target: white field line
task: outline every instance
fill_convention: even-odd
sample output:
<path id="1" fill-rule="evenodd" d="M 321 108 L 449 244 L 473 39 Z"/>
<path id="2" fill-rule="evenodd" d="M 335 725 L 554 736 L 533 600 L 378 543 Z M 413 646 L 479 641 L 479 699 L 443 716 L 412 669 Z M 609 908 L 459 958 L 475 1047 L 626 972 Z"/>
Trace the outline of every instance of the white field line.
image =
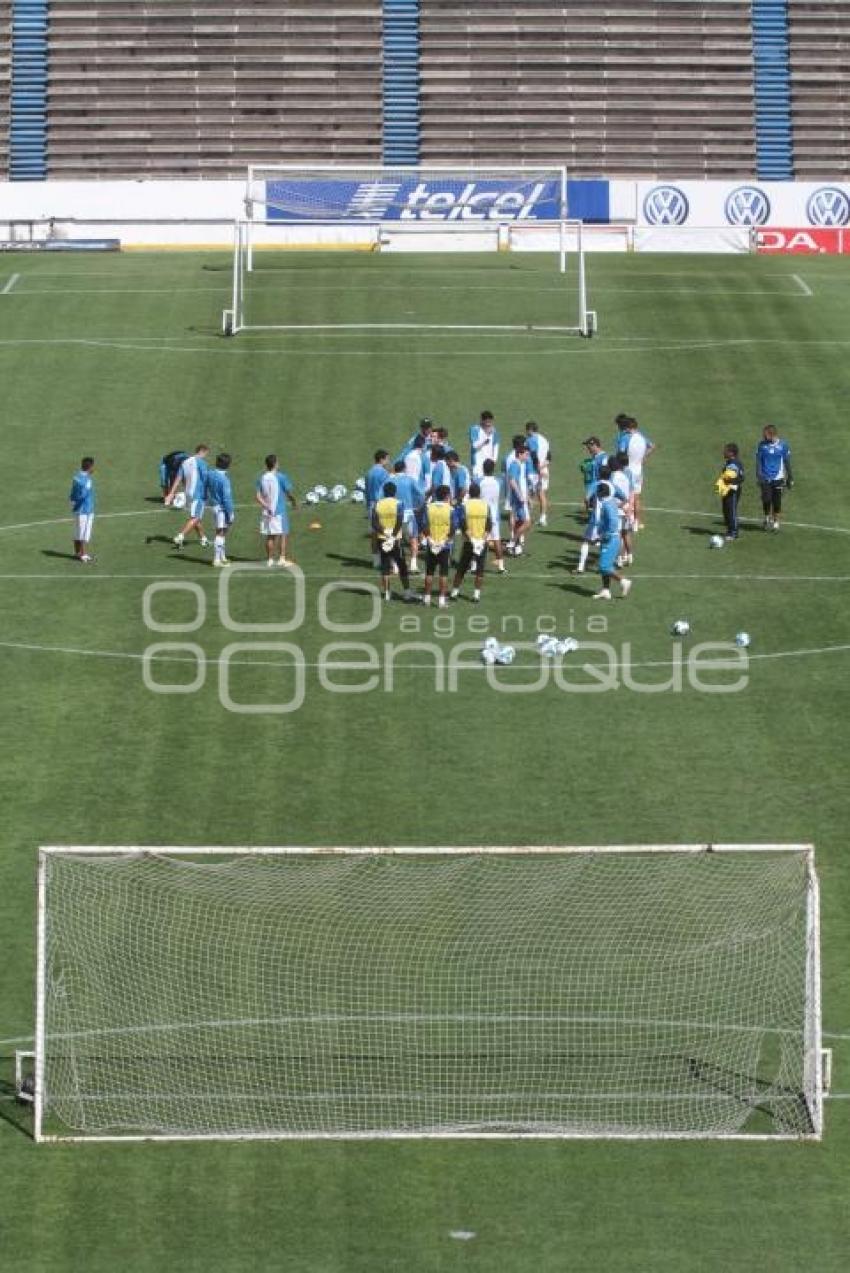
<path id="1" fill-rule="evenodd" d="M 314 661 L 303 659 L 248 659 L 189 656 L 89 649 L 22 642 L 0 641 L 0 649 L 39 653 L 58 654 L 135 662 L 189 664 L 195 667 L 215 667 L 220 666 L 261 668 L 324 669 L 336 673 L 347 669 L 338 660 Z M 849 644 L 762 653 L 747 653 L 747 666 L 751 662 L 839 653 L 850 651 Z M 393 658 L 390 664 L 379 659 L 371 670 L 377 672 L 390 666 L 393 672 L 425 671 L 437 676 L 446 669 L 438 660 L 426 664 L 402 661 Z M 663 669 L 680 666 L 683 660 L 648 660 L 650 661 L 605 662 L 604 671 L 649 669 Z M 453 670 L 474 672 L 486 678 L 487 670 L 473 659 L 470 651 L 469 661 L 458 663 Z M 537 671 L 538 665 L 527 662 L 500 666 L 496 673 Z M 718 657 L 712 662 L 716 669 L 743 670 L 739 658 L 730 658 L 727 662 Z M 572 660 L 567 666 L 580 671 L 597 665 Z M 563 658 L 544 661 L 561 666 Z M 531 642 L 527 641 L 531 655 L 536 653 Z M 523 645 L 521 638 L 512 637 L 516 644 Z M 398 648 L 403 652 L 405 644 L 401 641 Z"/>
<path id="2" fill-rule="evenodd" d="M 172 511 L 157 503 L 149 508 L 96 514 L 97 523 L 111 519 L 150 516 L 173 516 Z M 717 512 L 646 505 L 644 511 L 668 515 L 701 517 L 715 521 L 720 521 Z M 67 525 L 73 523 L 73 517 L 67 516 L 22 523 L 0 525 L 0 532 L 23 530 L 48 526 Z M 783 526 L 846 535 L 850 535 L 850 527 L 830 526 L 820 524 L 804 523 L 783 519 Z M 550 500 L 553 507 L 578 508 L 582 506 L 579 500 Z M 761 519 L 754 517 L 740 519 L 743 524 L 758 525 Z M 236 508 L 257 508 L 252 504 L 237 503 Z M 361 530 L 366 528 L 365 518 L 360 518 Z M 324 512 L 325 507 L 320 504 L 319 509 Z"/>
<path id="3" fill-rule="evenodd" d="M 13 273 L 4 285 L 0 294 L 7 295 L 11 293 L 20 279 L 20 273 Z"/>
<path id="4" fill-rule="evenodd" d="M 790 277 L 795 281 L 799 288 L 802 295 L 809 297 L 813 297 L 813 292 L 809 285 L 804 281 L 800 275 L 796 274 L 792 274 Z"/>

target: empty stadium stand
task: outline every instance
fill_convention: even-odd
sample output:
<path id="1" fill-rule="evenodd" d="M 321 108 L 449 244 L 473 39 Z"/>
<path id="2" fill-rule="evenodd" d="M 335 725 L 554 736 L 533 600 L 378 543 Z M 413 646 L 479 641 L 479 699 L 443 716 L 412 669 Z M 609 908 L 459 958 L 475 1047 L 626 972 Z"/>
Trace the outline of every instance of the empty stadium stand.
<path id="1" fill-rule="evenodd" d="M 600 0 L 564 5 L 532 0 L 483 0 L 465 4 L 450 0 L 421 0 L 421 162 L 495 162 L 506 157 L 527 162 L 565 162 L 573 175 L 715 177 L 752 175 L 755 163 L 751 12 L 747 0 L 625 0 L 613 5 Z"/>
<path id="2" fill-rule="evenodd" d="M 11 4 L 6 0 L 0 0 L 0 179 L 6 179 L 8 175 L 8 139 L 10 120 L 10 71 L 11 39 Z"/>
<path id="3" fill-rule="evenodd" d="M 789 0 L 788 11 L 792 93 L 792 117 L 795 176 L 799 179 L 850 178 L 850 0 Z"/>
<path id="4" fill-rule="evenodd" d="M 381 0 L 305 0 L 301 2 L 210 0 L 50 0 L 47 150 L 50 175 L 57 178 L 218 177 L 241 175 L 250 161 L 381 162 L 382 137 L 381 63 L 382 11 Z"/>

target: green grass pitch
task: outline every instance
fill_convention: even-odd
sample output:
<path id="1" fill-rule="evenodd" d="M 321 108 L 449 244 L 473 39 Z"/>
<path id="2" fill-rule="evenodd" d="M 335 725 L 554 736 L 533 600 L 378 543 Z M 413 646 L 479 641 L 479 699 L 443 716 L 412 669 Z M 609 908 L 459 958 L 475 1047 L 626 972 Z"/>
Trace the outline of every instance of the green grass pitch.
<path id="1" fill-rule="evenodd" d="M 590 299 L 601 328 L 592 342 L 544 331 L 287 331 L 218 336 L 230 278 L 225 254 L 10 255 L 0 289 L 4 472 L 0 543 L 0 611 L 2 843 L 0 847 L 0 1136 L 4 1173 L 0 1220 L 3 1270 L 335 1272 L 342 1270 L 676 1271 L 846 1268 L 850 1066 L 846 744 L 850 517 L 844 490 L 850 267 L 843 260 L 591 256 Z M 821 1144 L 377 1143 L 33 1146 L 9 1092 L 13 1055 L 33 1034 L 34 850 L 47 843 L 363 844 L 421 844 L 814 841 L 821 875 L 825 1042 L 834 1049 L 834 1091 Z M 320 595 L 337 624 L 363 623 L 370 602 L 349 585 L 372 579 L 361 508 L 322 505 L 316 532 L 305 509 L 294 516 L 293 555 L 306 575 L 304 620 L 287 635 L 304 665 L 304 703 L 283 715 L 227 712 L 220 701 L 220 658 L 226 645 L 255 638 L 223 629 L 207 553 L 169 548 L 178 516 L 157 504 L 156 462 L 164 451 L 205 440 L 230 450 L 239 511 L 230 553 L 238 562 L 260 559 L 252 488 L 266 451 L 277 450 L 301 494 L 316 481 L 352 483 L 379 444 L 394 449 L 428 413 L 460 439 L 484 406 L 494 410 L 503 436 L 533 417 L 553 442 L 553 516 L 504 580 L 488 573 L 481 607 L 459 601 L 448 625 L 397 603 L 383 609 L 372 632 L 334 635 L 321 624 Z M 255 321 L 552 324 L 569 320 L 567 292 L 546 256 L 423 257 L 269 256 L 254 280 Z M 632 596 L 604 608 L 589 600 L 595 580 L 569 575 L 579 538 L 580 440 L 592 431 L 609 441 L 615 413 L 632 411 L 659 447 L 648 468 L 646 529 L 638 536 Z M 522 646 L 550 616 L 561 633 L 611 644 L 643 685 L 670 678 L 672 620 L 690 619 L 693 644 L 752 634 L 747 686 L 736 695 L 630 687 L 581 694 L 551 683 L 536 691 L 537 659 Z M 715 554 L 706 546 L 719 516 L 713 485 L 724 441 L 738 441 L 750 472 L 742 512 L 759 516 L 751 453 L 767 420 L 791 439 L 797 480 L 779 536 L 748 526 L 738 543 Z M 321 683 L 331 641 L 392 645 L 415 642 L 445 650 L 482 639 L 482 622 L 520 650 L 504 681 L 529 692 L 498 693 L 475 668 L 440 690 L 428 650 L 399 654 L 391 690 L 382 676 L 369 692 L 332 693 Z M 247 651 L 232 666 L 227 689 L 239 704 L 286 702 L 298 689 L 290 658 Z M 204 682 L 193 695 L 153 693 L 143 682 L 143 653 L 152 640 L 200 645 Z M 208 600 L 205 621 L 189 634 L 151 633 L 142 618 L 145 588 L 167 582 L 196 584 Z M 97 457 L 96 567 L 72 562 L 66 491 L 82 453 Z M 233 615 L 241 622 L 278 620 L 286 581 L 234 576 Z M 159 621 L 191 623 L 197 596 L 161 590 L 151 601 Z M 159 681 L 178 685 L 196 673 L 185 653 L 150 665 Z M 364 670 L 337 674 L 348 687 L 364 681 Z"/>

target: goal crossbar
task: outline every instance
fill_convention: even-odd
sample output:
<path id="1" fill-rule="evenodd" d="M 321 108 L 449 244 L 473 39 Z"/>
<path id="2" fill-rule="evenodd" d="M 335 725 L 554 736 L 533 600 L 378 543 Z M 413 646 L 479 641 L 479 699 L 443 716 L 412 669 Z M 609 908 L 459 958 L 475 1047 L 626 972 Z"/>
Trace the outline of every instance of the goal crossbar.
<path id="1" fill-rule="evenodd" d="M 48 846 L 39 851 L 34 1130 L 37 1141 L 281 1139 L 819 1139 L 823 1103 L 818 892 L 812 845 L 705 844 L 578 846 Z M 702 908 L 719 916 L 717 931 L 690 907 L 695 887 Z M 209 998 L 221 981 L 234 981 L 236 995 Z M 265 999 L 256 986 L 290 987 Z M 683 929 L 679 944 L 666 936 L 676 922 Z M 121 925 L 133 957 L 121 949 Z M 197 983 L 197 1001 L 182 992 Z"/>

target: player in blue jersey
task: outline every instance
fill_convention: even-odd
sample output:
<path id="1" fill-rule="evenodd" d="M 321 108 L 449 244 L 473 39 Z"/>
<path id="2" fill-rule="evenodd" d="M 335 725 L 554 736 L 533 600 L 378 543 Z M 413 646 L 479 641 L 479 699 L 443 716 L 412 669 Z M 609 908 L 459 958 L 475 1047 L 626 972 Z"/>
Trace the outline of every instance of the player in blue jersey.
<path id="1" fill-rule="evenodd" d="M 159 465 L 159 478 L 163 501 L 164 503 L 167 496 L 179 471 L 181 463 L 188 457 L 189 453 L 183 449 L 177 449 L 162 456 Z"/>
<path id="2" fill-rule="evenodd" d="M 451 472 L 445 457 L 445 451 L 441 444 L 433 444 L 430 449 L 430 459 L 431 463 L 430 474 L 430 485 L 429 496 L 433 498 L 437 490 L 443 486 L 448 486 L 451 490 Z"/>
<path id="3" fill-rule="evenodd" d="M 765 530 L 778 531 L 780 527 L 783 489 L 791 490 L 793 486 L 793 477 L 791 469 L 791 451 L 788 442 L 781 439 L 775 426 L 767 425 L 763 431 L 763 436 L 757 447 L 756 454 L 757 479 L 760 485 L 763 511 L 763 526 Z"/>
<path id="4" fill-rule="evenodd" d="M 365 490 L 366 514 L 371 529 L 373 525 L 373 516 L 375 505 L 382 495 L 384 485 L 388 478 L 390 465 L 389 453 L 384 449 L 377 449 L 374 454 L 374 462 L 366 474 L 365 479 Z M 377 537 L 372 529 L 372 542 L 373 564 L 376 568 L 380 563 L 378 543 Z"/>
<path id="5" fill-rule="evenodd" d="M 491 411 L 485 410 L 480 413 L 479 422 L 470 426 L 468 432 L 470 448 L 470 469 L 473 477 L 479 481 L 484 475 L 484 463 L 488 458 L 495 463 L 498 459 L 500 444 L 500 436 L 495 426 L 495 418 Z"/>
<path id="6" fill-rule="evenodd" d="M 530 456 L 526 439 L 523 435 L 517 434 L 512 441 L 513 450 L 506 469 L 506 478 L 510 517 L 510 538 L 506 546 L 506 552 L 510 555 L 520 556 L 524 549 L 524 538 L 531 525 L 528 488 L 528 480 Z"/>
<path id="7" fill-rule="evenodd" d="M 627 465 L 633 484 L 634 531 L 642 529 L 641 494 L 643 489 L 644 475 L 643 469 L 646 461 L 656 448 L 654 443 L 640 430 L 637 420 L 627 416 L 618 416 L 617 455 L 625 454 Z"/>
<path id="8" fill-rule="evenodd" d="M 726 541 L 731 542 L 738 538 L 739 530 L 738 507 L 744 479 L 744 469 L 739 457 L 739 447 L 733 443 L 728 443 L 723 450 L 723 468 L 715 483 L 715 489 L 721 497 L 723 515 L 726 528 Z"/>
<path id="9" fill-rule="evenodd" d="M 628 597 L 633 582 L 617 573 L 617 558 L 620 552 L 621 540 L 620 525 L 621 509 L 620 502 L 615 498 L 610 482 L 600 480 L 596 489 L 598 528 L 601 546 L 598 569 L 602 579 L 602 588 L 594 595 L 594 599 L 611 600 L 611 583 L 613 579 L 619 583 L 623 598 Z"/>
<path id="10" fill-rule="evenodd" d="M 618 566 L 633 565 L 633 552 L 632 533 L 634 529 L 634 480 L 630 470 L 622 455 L 615 455 L 608 458 L 607 463 L 599 468 L 599 479 L 609 481 L 614 495 L 620 505 L 621 527 L 621 551 L 618 561 Z"/>
<path id="11" fill-rule="evenodd" d="M 192 455 L 183 459 L 164 500 L 165 505 L 172 505 L 179 488 L 182 484 L 185 497 L 187 513 L 187 521 L 172 541 L 177 548 L 183 548 L 186 535 L 195 529 L 202 547 L 207 547 L 209 542 L 204 532 L 203 521 L 205 506 L 206 479 L 208 468 L 209 446 L 200 443 Z"/>
<path id="12" fill-rule="evenodd" d="M 95 511 L 95 488 L 93 475 L 94 467 L 94 457 L 86 456 L 82 458 L 80 468 L 73 476 L 69 497 L 74 521 L 74 555 L 77 560 L 85 564 L 90 564 L 95 560 L 89 551 Z"/>
<path id="13" fill-rule="evenodd" d="M 433 420 L 429 417 L 423 417 L 420 421 L 416 432 L 406 442 L 398 458 L 404 459 L 409 451 L 416 445 L 427 448 L 431 443 L 434 424 Z"/>
<path id="14" fill-rule="evenodd" d="M 225 554 L 225 540 L 235 518 L 235 507 L 229 473 L 231 462 L 230 454 L 223 452 L 216 456 L 215 468 L 207 470 L 206 499 L 211 504 L 215 533 L 213 542 L 214 550 L 213 567 L 223 567 L 230 564 Z"/>
<path id="15" fill-rule="evenodd" d="M 452 498 L 453 503 L 457 505 L 462 504 L 468 493 L 470 482 L 470 473 L 468 468 L 461 463 L 457 452 L 452 450 L 446 453 L 446 461 L 449 467 Z"/>
<path id="16" fill-rule="evenodd" d="M 394 463 L 392 480 L 396 488 L 396 495 L 403 508 L 403 533 L 410 547 L 409 573 L 414 574 L 418 573 L 419 531 L 418 513 L 424 502 L 424 495 L 420 486 L 406 471 L 406 460 L 398 460 Z M 415 454 L 415 450 L 409 453 Z"/>
<path id="17" fill-rule="evenodd" d="M 295 510 L 297 506 L 291 479 L 278 469 L 278 458 L 274 453 L 265 456 L 265 470 L 257 480 L 255 498 L 261 509 L 261 534 L 265 537 L 267 564 L 270 568 L 276 564 L 285 568 L 290 564 L 287 558 L 287 548 L 290 529 L 287 503 Z"/>

